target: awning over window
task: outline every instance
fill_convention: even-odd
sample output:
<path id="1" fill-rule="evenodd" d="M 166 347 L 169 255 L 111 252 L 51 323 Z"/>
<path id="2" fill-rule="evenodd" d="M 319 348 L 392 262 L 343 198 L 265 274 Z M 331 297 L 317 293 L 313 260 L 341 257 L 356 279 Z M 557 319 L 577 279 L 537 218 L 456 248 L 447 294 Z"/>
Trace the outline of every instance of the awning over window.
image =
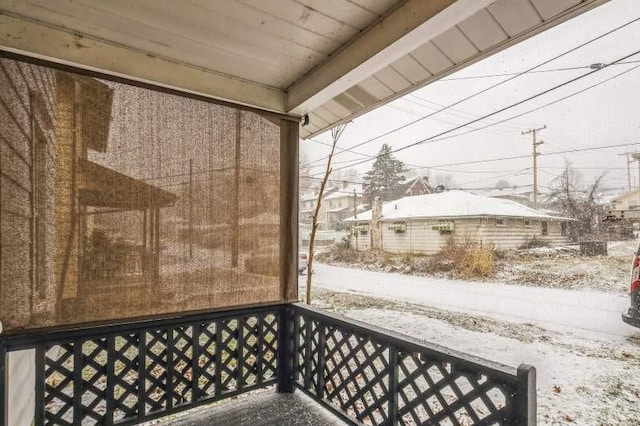
<path id="1" fill-rule="evenodd" d="M 78 181 L 79 189 L 79 201 L 81 205 L 85 206 L 139 210 L 163 207 L 173 204 L 178 198 L 175 194 L 97 164 L 88 160 L 79 160 L 80 177 Z"/>
<path id="2" fill-rule="evenodd" d="M 453 222 L 441 222 L 437 223 L 432 226 L 432 230 L 441 231 L 453 231 L 455 227 Z"/>

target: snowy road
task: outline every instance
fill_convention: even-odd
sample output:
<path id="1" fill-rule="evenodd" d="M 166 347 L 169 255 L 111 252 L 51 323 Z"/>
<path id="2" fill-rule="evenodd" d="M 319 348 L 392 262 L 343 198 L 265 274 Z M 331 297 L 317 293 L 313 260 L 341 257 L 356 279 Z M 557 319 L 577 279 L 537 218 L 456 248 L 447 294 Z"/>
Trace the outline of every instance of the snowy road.
<path id="1" fill-rule="evenodd" d="M 485 316 L 510 322 L 531 323 L 550 330 L 580 334 L 608 340 L 627 337 L 640 337 L 639 330 L 623 323 L 619 314 L 628 304 L 627 296 L 605 293 L 518 286 L 495 283 L 460 281 L 375 272 L 326 265 L 316 263 L 313 281 L 315 286 L 334 291 L 362 294 L 374 297 L 417 304 L 452 311 Z M 300 280 L 301 288 L 306 282 L 306 275 Z"/>

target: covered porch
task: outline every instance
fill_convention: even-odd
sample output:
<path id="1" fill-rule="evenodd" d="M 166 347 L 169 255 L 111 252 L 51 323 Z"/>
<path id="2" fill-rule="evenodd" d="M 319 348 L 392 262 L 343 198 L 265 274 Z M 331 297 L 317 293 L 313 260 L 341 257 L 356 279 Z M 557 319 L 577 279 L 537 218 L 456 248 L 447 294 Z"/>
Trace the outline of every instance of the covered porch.
<path id="1" fill-rule="evenodd" d="M 11 281 L 3 275 L 2 294 L 17 293 L 26 306 L 24 314 L 14 316 L 10 297 L 0 301 L 0 425 L 128 425 L 150 421 L 266 388 L 255 400 L 210 407 L 204 412 L 173 419 L 178 426 L 233 420 L 239 424 L 298 424 L 302 420 L 356 424 L 476 424 L 531 425 L 536 423 L 535 368 L 529 365 L 505 366 L 404 335 L 400 335 L 298 303 L 297 270 L 298 234 L 298 140 L 313 137 L 601 4 L 604 0 L 480 0 L 270 1 L 235 0 L 227 2 L 186 1 L 162 2 L 30 0 L 20 2 L 0 1 L 0 69 L 12 88 L 5 95 L 22 99 L 39 90 L 50 99 L 49 116 L 67 115 L 73 123 L 82 122 L 84 111 L 61 97 L 47 69 L 101 80 L 114 89 L 114 119 L 109 130 L 109 151 L 82 163 L 78 173 L 102 176 L 102 184 L 80 188 L 78 201 L 81 206 L 144 211 L 143 242 L 152 248 L 154 276 L 164 273 L 170 285 L 161 304 L 151 301 L 130 312 L 114 309 L 118 317 L 97 315 L 90 320 L 56 322 L 56 310 L 46 302 L 61 291 L 54 279 L 40 282 L 32 271 L 52 250 L 47 238 L 37 239 L 38 232 L 55 235 L 55 226 L 38 228 L 28 222 L 37 214 L 57 209 L 56 190 L 44 191 L 42 208 L 25 202 L 25 228 L 34 230 L 19 248 L 5 243 L 5 224 L 0 262 L 15 270 Z M 35 171 L 35 162 L 13 160 L 21 155 L 18 141 L 28 140 L 25 157 L 36 158 L 38 117 L 24 120 L 10 111 L 10 101 L 3 106 L 16 125 L 1 135 L 18 154 L 1 158 L 7 164 L 21 163 L 16 175 L 24 176 L 25 200 L 36 186 L 34 175 L 55 176 L 54 166 Z M 177 226 L 161 234 L 160 208 L 170 208 L 170 223 L 188 223 L 188 251 Z M 24 271 L 6 260 L 18 252 L 41 252 Z M 137 180 L 106 167 L 110 163 L 136 172 Z M 59 129 L 52 129 L 41 138 L 54 147 Z M 127 146 L 127 132 L 138 132 L 137 145 Z M 3 209 L 17 202 L 3 193 Z M 132 222 L 127 218 L 116 224 L 126 231 Z M 84 138 L 89 132 L 74 130 L 73 138 Z M 289 407 L 273 414 L 273 403 Z M 287 396 L 295 391 L 306 399 Z"/>

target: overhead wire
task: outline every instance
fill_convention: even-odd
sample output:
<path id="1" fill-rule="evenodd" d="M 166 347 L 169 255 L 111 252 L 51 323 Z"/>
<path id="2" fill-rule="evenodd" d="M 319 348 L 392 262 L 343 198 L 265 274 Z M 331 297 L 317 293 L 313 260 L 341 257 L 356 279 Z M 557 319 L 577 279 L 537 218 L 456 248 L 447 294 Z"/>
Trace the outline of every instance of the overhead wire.
<path id="1" fill-rule="evenodd" d="M 499 74 L 481 75 L 477 76 L 455 77 L 446 77 L 438 80 L 438 82 L 453 81 L 463 80 L 478 79 L 492 78 L 497 77 L 502 77 L 515 75 L 518 73 L 497 73 Z M 533 71 L 528 72 L 528 74 L 543 73 L 550 72 L 569 71 L 574 70 L 587 69 L 591 67 L 591 65 L 587 65 L 583 66 L 579 66 L 558 68 L 541 70 Z M 626 61 L 615 65 L 620 65 L 636 63 L 640 63 L 640 60 L 633 60 L 631 61 Z"/>
<path id="2" fill-rule="evenodd" d="M 626 74 L 636 69 L 640 68 L 640 64 L 599 82 L 568 95 L 557 99 L 546 104 L 512 116 L 482 127 L 443 137 L 442 136 L 460 129 L 466 125 L 475 123 L 487 118 L 501 113 L 558 89 L 579 80 L 589 76 L 602 70 L 598 69 L 571 79 L 555 86 L 490 113 L 464 124 L 410 144 L 393 150 L 389 153 L 396 153 L 418 145 L 429 143 L 433 143 L 475 132 L 502 122 L 509 121 L 523 116 L 547 107 L 577 95 Z M 350 165 L 333 170 L 339 170 L 372 161 L 368 159 L 354 161 L 352 160 Z M 640 49 L 611 63 L 614 64 L 622 60 L 640 54 Z"/>
<path id="3" fill-rule="evenodd" d="M 517 74 L 452 103 L 441 109 L 415 120 L 414 120 L 352 146 L 346 149 L 352 149 L 372 142 L 401 130 L 426 119 L 441 112 L 456 106 L 506 83 L 569 54 L 605 37 L 628 26 L 640 21 L 640 17 L 636 18 L 602 34 L 568 50 Z M 329 157 L 325 156 L 308 164 L 312 164 L 322 161 Z M 592 74 L 588 72 L 586 75 Z M 600 71 L 598 69 L 593 71 Z M 622 61 L 616 61 L 615 63 Z"/>

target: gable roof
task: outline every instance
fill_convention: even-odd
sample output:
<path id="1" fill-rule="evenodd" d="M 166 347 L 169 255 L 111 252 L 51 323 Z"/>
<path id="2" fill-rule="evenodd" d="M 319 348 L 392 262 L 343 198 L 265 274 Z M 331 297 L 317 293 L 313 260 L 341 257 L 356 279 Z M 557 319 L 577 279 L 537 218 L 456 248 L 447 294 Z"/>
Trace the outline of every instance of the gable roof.
<path id="1" fill-rule="evenodd" d="M 614 202 L 631 196 L 638 196 L 638 194 L 640 191 L 636 190 L 628 192 L 627 192 L 619 195 L 609 200 L 610 202 Z"/>
<path id="2" fill-rule="evenodd" d="M 428 183 L 428 180 L 423 176 L 416 176 L 416 177 L 406 180 L 405 183 L 409 185 L 405 191 L 405 194 L 409 194 L 412 190 L 414 186 L 418 185 L 422 185 L 423 189 L 425 189 L 427 193 L 431 193 L 432 191 Z"/>
<path id="3" fill-rule="evenodd" d="M 449 191 L 446 192 L 407 197 L 384 204 L 382 208 L 382 216 L 381 220 L 385 221 L 418 218 L 435 218 L 508 217 L 531 218 L 569 221 L 573 219 L 550 215 L 510 200 L 480 196 L 462 191 Z M 345 222 L 364 221 L 371 221 L 371 210 L 359 214 L 354 218 L 346 219 Z"/>
<path id="4" fill-rule="evenodd" d="M 325 196 L 324 199 L 327 200 L 348 197 L 353 197 L 354 191 L 358 197 L 362 196 L 362 185 L 350 185 L 344 188 L 340 188 Z"/>

